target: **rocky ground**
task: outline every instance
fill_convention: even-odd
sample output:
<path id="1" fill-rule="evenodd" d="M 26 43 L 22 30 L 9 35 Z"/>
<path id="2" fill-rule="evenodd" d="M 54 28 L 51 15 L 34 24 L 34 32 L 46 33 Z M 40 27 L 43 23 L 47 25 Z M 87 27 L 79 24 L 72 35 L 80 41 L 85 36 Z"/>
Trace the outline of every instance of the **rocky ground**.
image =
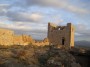
<path id="1" fill-rule="evenodd" d="M 61 49 L 57 49 L 55 48 L 49 49 L 49 46 L 41 47 L 34 46 L 30 45 L 26 46 L 12 46 L 6 47 L 0 46 L 0 67 L 82 67 L 77 63 L 76 62 L 76 61 L 74 57 L 65 50 Z"/>

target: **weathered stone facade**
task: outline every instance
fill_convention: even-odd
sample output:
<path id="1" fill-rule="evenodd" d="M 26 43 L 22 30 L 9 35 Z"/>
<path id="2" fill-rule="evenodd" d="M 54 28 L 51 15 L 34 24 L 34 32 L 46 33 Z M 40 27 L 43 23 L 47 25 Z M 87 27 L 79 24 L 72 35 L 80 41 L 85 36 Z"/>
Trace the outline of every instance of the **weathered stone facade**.
<path id="1" fill-rule="evenodd" d="M 13 43 L 13 38 L 14 32 L 6 29 L 0 29 L 0 45 L 9 45 L 7 44 L 12 45 Z"/>
<path id="2" fill-rule="evenodd" d="M 33 42 L 34 41 L 31 36 L 25 35 L 16 35 L 13 33 L 15 32 L 7 29 L 0 29 L 0 45 L 28 45 L 28 44 Z"/>
<path id="3" fill-rule="evenodd" d="M 67 24 L 67 26 L 58 26 L 54 24 L 50 23 L 48 23 L 48 38 L 51 46 L 52 45 L 58 45 L 63 46 L 67 48 L 75 47 L 74 46 L 74 26 L 70 23 Z"/>
<path id="4" fill-rule="evenodd" d="M 21 36 L 17 35 L 14 35 L 14 45 L 27 45 L 34 42 L 34 41 L 31 36 L 25 35 L 19 35 Z"/>
<path id="5" fill-rule="evenodd" d="M 32 44 L 33 45 L 42 46 L 49 45 L 48 38 L 43 39 L 45 40 L 39 41 L 35 41 L 31 36 L 27 35 L 17 35 L 13 33 L 15 32 L 7 29 L 0 29 L 0 45 L 10 45 L 8 46 L 13 45 L 27 45 Z"/>

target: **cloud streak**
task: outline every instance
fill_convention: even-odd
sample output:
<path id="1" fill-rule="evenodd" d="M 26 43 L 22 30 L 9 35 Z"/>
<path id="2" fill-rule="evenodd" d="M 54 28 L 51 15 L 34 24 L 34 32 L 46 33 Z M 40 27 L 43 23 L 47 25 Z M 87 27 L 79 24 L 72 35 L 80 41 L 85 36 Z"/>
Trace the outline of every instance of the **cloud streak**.
<path id="1" fill-rule="evenodd" d="M 0 4 L 0 16 L 4 16 L 7 12 L 10 7 L 10 5 L 8 4 Z"/>
<path id="2" fill-rule="evenodd" d="M 86 9 L 82 8 L 84 7 L 79 7 L 75 5 L 71 4 L 70 0 L 24 0 L 24 2 L 22 3 L 18 3 L 21 4 L 22 4 L 22 6 L 39 6 L 43 7 L 41 6 L 45 7 L 49 7 L 62 9 L 72 12 L 77 13 L 81 13 L 79 14 L 86 13 L 90 13 L 90 11 Z M 21 5 L 20 5 L 20 6 L 21 6 Z"/>
<path id="3" fill-rule="evenodd" d="M 12 21 L 21 22 L 37 22 L 42 21 L 40 20 L 44 17 L 42 15 L 37 13 L 33 13 L 21 12 L 8 12 L 7 15 L 8 19 Z"/>

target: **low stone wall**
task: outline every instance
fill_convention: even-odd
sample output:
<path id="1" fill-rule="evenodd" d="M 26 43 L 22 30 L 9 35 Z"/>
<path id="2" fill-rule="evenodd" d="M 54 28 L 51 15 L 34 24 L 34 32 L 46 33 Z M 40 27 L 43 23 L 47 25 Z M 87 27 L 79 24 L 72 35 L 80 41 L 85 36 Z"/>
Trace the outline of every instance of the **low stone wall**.
<path id="1" fill-rule="evenodd" d="M 43 39 L 45 40 L 40 41 L 36 41 L 32 44 L 39 46 L 44 46 L 49 45 L 49 41 L 48 38 Z"/>
<path id="2" fill-rule="evenodd" d="M 50 45 L 49 44 L 49 42 L 35 42 L 37 43 L 33 43 L 33 45 L 42 46 Z"/>

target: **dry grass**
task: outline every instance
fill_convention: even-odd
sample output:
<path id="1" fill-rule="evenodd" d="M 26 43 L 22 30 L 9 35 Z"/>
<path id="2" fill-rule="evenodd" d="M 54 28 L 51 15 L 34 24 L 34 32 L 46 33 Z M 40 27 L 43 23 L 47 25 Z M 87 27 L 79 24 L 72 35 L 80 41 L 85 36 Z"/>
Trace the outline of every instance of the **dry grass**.
<path id="1" fill-rule="evenodd" d="M 28 67 L 28 65 L 31 65 L 29 66 L 30 67 L 30 66 L 33 66 L 34 67 L 34 66 L 37 66 L 38 67 L 40 65 L 38 61 L 38 58 L 37 58 L 39 55 L 36 55 L 44 52 L 43 47 L 37 47 L 37 46 L 33 46 L 33 45 L 27 45 L 27 46 L 19 46 L 19 45 L 14 45 L 14 46 L 0 46 L 0 67 L 2 67 L 3 66 L 4 67 L 3 65 L 6 65 L 7 67 L 19 67 L 17 65 L 20 65 L 21 63 L 22 67 Z M 13 64 L 10 66 L 10 64 Z M 1 65 L 2 65 L 2 66 Z M 12 66 L 13 65 L 13 66 Z"/>

